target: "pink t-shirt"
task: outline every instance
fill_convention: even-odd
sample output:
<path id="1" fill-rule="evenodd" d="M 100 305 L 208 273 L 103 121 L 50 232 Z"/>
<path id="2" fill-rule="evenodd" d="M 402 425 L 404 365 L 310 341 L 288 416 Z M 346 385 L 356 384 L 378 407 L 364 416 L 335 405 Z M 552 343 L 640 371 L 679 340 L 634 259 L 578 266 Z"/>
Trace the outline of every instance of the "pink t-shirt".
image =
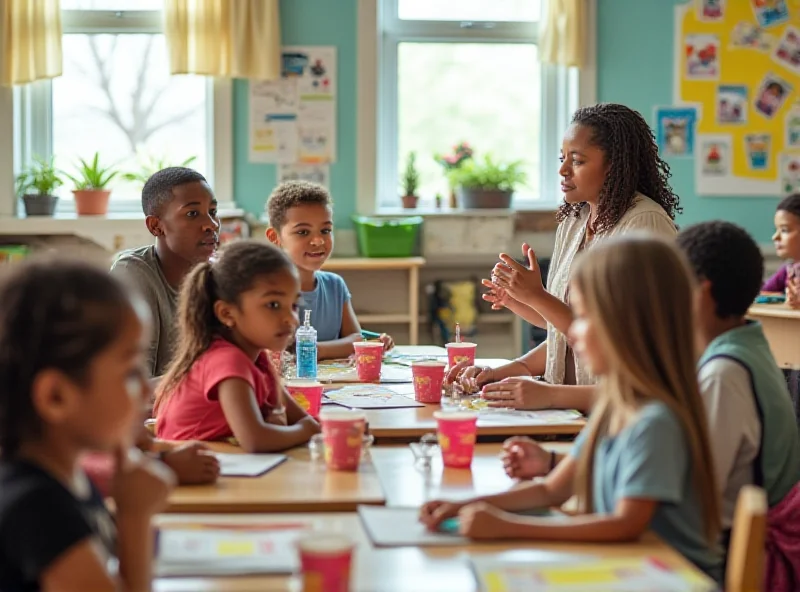
<path id="1" fill-rule="evenodd" d="M 271 365 L 265 353 L 261 351 L 254 363 L 239 347 L 222 338 L 216 338 L 205 353 L 200 356 L 187 374 L 158 410 L 156 433 L 159 439 L 170 440 L 195 440 L 210 441 L 226 439 L 233 436 L 218 399 L 218 385 L 226 379 L 235 378 L 243 379 L 253 388 L 258 406 L 266 418 L 270 409 L 275 408 L 277 391 L 275 379 Z"/>

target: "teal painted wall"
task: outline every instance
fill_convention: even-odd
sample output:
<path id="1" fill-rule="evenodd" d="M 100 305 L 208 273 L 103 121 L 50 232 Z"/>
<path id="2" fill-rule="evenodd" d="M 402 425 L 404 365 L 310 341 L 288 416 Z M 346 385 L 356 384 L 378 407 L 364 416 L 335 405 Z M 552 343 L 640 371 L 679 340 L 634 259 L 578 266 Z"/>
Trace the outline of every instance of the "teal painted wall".
<path id="1" fill-rule="evenodd" d="M 356 58 L 357 36 L 357 0 L 281 0 L 280 5 L 282 41 L 283 45 L 331 45 L 337 47 L 337 100 L 337 162 L 331 166 L 331 190 L 335 203 L 335 223 L 340 227 L 351 226 L 349 218 L 355 208 L 356 150 Z M 250 163 L 248 159 L 248 82 L 235 81 L 233 98 L 234 122 L 234 197 L 237 203 L 248 211 L 257 214 L 263 212 L 265 201 L 276 184 L 276 165 Z"/>
<path id="2" fill-rule="evenodd" d="M 671 104 L 673 93 L 673 58 L 674 6 L 684 3 L 680 0 L 598 0 L 598 101 L 623 103 L 641 112 L 653 126 L 653 110 L 655 106 Z M 674 158 L 668 160 L 673 173 L 672 183 L 682 202 L 684 213 L 678 221 L 682 225 L 713 219 L 723 219 L 742 225 L 761 243 L 768 243 L 774 230 L 772 219 L 779 197 L 699 197 L 694 190 L 694 160 Z"/>
<path id="3" fill-rule="evenodd" d="M 653 125 L 653 106 L 671 104 L 672 88 L 674 6 L 683 0 L 598 0 L 598 100 L 624 103 L 642 112 Z M 356 90 L 357 0 L 280 0 L 283 44 L 334 45 L 338 48 L 338 160 L 331 168 L 331 190 L 336 204 L 335 212 L 338 227 L 350 227 L 350 218 L 356 203 Z M 773 232 L 772 219 L 778 199 L 764 196 L 747 198 L 699 197 L 694 192 L 693 160 L 687 159 L 670 159 L 674 186 L 681 199 L 685 210 L 679 221 L 682 225 L 721 217 L 744 226 L 761 242 L 766 243 Z M 236 81 L 234 88 L 234 190 L 236 202 L 252 213 L 260 213 L 276 179 L 275 165 L 248 163 L 248 95 L 246 82 Z"/>

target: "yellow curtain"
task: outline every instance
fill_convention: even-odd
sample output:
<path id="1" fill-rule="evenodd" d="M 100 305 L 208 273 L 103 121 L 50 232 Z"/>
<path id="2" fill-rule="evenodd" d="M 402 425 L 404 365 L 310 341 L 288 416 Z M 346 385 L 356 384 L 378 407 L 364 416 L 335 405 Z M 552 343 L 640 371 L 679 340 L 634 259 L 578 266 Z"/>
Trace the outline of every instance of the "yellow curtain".
<path id="1" fill-rule="evenodd" d="M 165 32 L 170 52 L 170 70 L 172 74 L 190 73 L 220 77 L 268 80 L 280 77 L 280 49 L 279 0 L 165 0 Z"/>
<path id="2" fill-rule="evenodd" d="M 555 64 L 570 67 L 582 67 L 585 63 L 585 42 L 587 35 L 587 8 L 584 0 L 546 0 L 545 18 L 540 36 L 539 53 L 541 62 Z"/>
<path id="3" fill-rule="evenodd" d="M 0 13 L 2 37 L 2 84 L 6 86 L 29 83 L 37 80 L 56 77 L 62 75 L 62 33 L 60 0 L 0 0 L 1 9 Z"/>

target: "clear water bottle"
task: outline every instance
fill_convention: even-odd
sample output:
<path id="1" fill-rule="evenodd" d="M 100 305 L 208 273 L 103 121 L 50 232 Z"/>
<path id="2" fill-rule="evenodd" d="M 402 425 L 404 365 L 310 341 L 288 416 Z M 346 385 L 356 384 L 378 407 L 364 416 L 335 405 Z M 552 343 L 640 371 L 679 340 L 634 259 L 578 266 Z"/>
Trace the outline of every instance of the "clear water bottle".
<path id="1" fill-rule="evenodd" d="M 317 375 L 317 331 L 311 325 L 311 310 L 306 310 L 305 312 L 303 325 L 296 332 L 296 358 L 297 378 L 312 379 L 316 379 Z"/>

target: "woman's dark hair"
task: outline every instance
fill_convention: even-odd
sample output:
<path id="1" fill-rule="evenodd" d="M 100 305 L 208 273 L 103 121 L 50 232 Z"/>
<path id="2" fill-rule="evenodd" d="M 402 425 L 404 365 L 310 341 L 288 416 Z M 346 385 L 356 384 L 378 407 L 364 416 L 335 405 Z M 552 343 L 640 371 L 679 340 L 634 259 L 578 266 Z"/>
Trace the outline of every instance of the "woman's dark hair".
<path id="1" fill-rule="evenodd" d="M 154 409 L 156 413 L 165 400 L 186 375 L 199 356 L 207 350 L 215 336 L 226 336 L 228 329 L 217 319 L 213 305 L 218 301 L 238 304 L 242 294 L 252 288 L 258 278 L 284 270 L 294 270 L 293 264 L 283 251 L 266 241 L 242 240 L 233 243 L 223 248 L 215 259 L 198 264 L 185 279 L 181 287 L 177 312 L 178 344 L 174 358 L 158 388 Z"/>
<path id="2" fill-rule="evenodd" d="M 778 205 L 776 209 L 778 211 L 785 211 L 796 216 L 800 219 L 800 193 L 795 193 L 783 199 Z"/>
<path id="3" fill-rule="evenodd" d="M 669 165 L 659 157 L 658 148 L 651 130 L 641 114 L 623 105 L 611 103 L 601 103 L 578 109 L 573 115 L 572 124 L 589 127 L 592 132 L 591 143 L 603 151 L 609 168 L 600 193 L 594 231 L 598 234 L 613 228 L 632 205 L 637 192 L 644 194 L 660 205 L 674 221 L 676 213 L 682 212 L 679 203 L 679 198 L 673 191 L 668 181 L 671 175 Z M 578 217 L 585 203 L 572 204 L 564 203 L 559 208 L 557 218 L 559 223 L 570 216 Z"/>
<path id="4" fill-rule="evenodd" d="M 86 384 L 91 361 L 114 341 L 126 316 L 134 310 L 124 287 L 104 270 L 82 262 L 49 259 L 18 263 L 4 275 L 0 281 L 0 449 L 4 458 L 16 456 L 23 441 L 39 437 L 42 426 L 33 404 L 31 393 L 36 376 L 48 369 L 58 370 L 79 384 Z"/>

